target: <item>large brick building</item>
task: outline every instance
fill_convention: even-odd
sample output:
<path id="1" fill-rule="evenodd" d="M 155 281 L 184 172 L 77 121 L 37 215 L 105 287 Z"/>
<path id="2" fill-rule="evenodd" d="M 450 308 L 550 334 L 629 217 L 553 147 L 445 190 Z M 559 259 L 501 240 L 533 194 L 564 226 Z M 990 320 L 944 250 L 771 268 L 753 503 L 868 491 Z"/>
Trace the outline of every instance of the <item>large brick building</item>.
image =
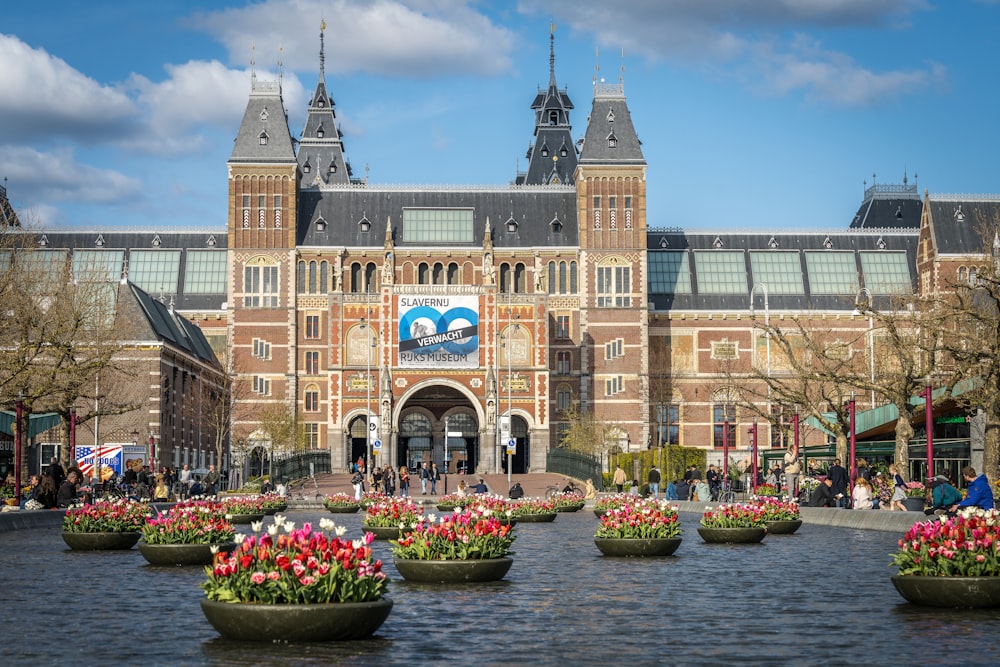
<path id="1" fill-rule="evenodd" d="M 733 231 L 740 221 L 712 220 L 710 201 L 696 233 L 674 226 L 668 212 L 646 210 L 646 164 L 622 83 L 595 83 L 590 110 L 577 141 L 570 115 L 575 106 L 556 80 L 554 49 L 550 43 L 549 83 L 534 93 L 524 127 L 532 131 L 527 167 L 507 184 L 484 186 L 394 186 L 374 184 L 352 173 L 325 76 L 321 35 L 319 75 L 298 140 L 288 126 L 280 83 L 254 80 L 228 165 L 228 227 L 191 232 L 47 234 L 46 242 L 80 248 L 125 248 L 123 272 L 139 286 L 195 323 L 217 351 L 229 347 L 241 387 L 232 437 L 252 449 L 271 446 L 262 415 L 273 409 L 295 413 L 309 448 L 329 451 L 334 471 L 376 454 L 378 464 L 411 465 L 428 460 L 486 472 L 504 468 L 505 441 L 514 440 L 513 472 L 542 471 L 566 424 L 566 410 L 578 408 L 616 425 L 615 440 L 626 451 L 664 442 L 721 449 L 723 424 L 746 424 L 754 418 L 736 410 L 723 378 L 725 365 L 738 361 L 779 374 L 788 372 L 756 322 L 805 316 L 814 326 L 851 340 L 874 370 L 880 337 L 857 308 L 860 300 L 885 308 L 894 294 L 940 289 L 943 277 L 972 272 L 982 244 L 972 227 L 997 211 L 996 197 L 921 196 L 915 183 L 866 185 L 855 217 L 836 232 L 789 232 L 803 212 L 774 209 L 775 230 Z M 761 423 L 760 442 L 783 447 L 784 430 Z M 747 430 L 734 427 L 729 445 L 747 447 Z M 824 441 L 824 433 L 806 428 L 806 442 Z M 859 408 L 876 407 L 874 397 L 859 397 Z"/>

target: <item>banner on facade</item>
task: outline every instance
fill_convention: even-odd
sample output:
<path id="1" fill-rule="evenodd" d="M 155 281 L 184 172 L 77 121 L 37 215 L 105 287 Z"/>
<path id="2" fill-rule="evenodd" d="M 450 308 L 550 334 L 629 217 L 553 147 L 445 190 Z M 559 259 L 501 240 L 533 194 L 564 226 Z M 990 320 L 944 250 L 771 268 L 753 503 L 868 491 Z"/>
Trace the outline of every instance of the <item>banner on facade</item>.
<path id="1" fill-rule="evenodd" d="M 399 346 L 398 366 L 408 368 L 479 368 L 479 323 L 478 298 L 473 296 L 402 296 L 398 298 L 399 326 L 398 330 Z"/>

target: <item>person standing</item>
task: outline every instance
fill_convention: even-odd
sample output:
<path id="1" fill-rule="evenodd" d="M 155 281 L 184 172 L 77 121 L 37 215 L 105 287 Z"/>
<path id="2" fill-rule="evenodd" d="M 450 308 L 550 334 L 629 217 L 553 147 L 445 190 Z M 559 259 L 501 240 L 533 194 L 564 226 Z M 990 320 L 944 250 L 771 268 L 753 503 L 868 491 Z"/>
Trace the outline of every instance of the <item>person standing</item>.
<path id="1" fill-rule="evenodd" d="M 897 466 L 894 464 L 889 466 L 889 472 L 892 476 L 893 480 L 893 492 L 890 503 L 889 510 L 907 511 L 904 502 L 906 495 L 906 489 L 907 487 L 904 478 L 899 474 Z"/>
<path id="2" fill-rule="evenodd" d="M 618 493 L 623 493 L 624 485 L 626 481 L 626 475 L 623 469 L 619 463 L 616 467 L 616 470 L 613 476 L 613 482 L 615 485 Z"/>
<path id="3" fill-rule="evenodd" d="M 429 475 L 429 467 L 427 462 L 423 462 L 420 468 L 419 473 L 422 491 L 422 495 L 427 495 L 427 486 Z"/>
<path id="4" fill-rule="evenodd" d="M 654 499 L 658 497 L 660 481 L 661 481 L 661 475 L 655 465 L 649 470 L 648 476 L 649 492 Z"/>
<path id="5" fill-rule="evenodd" d="M 788 449 L 784 455 L 783 459 L 784 465 L 783 470 L 785 481 L 788 491 L 789 499 L 796 499 L 798 490 L 797 486 L 800 469 L 800 465 L 797 453 L 793 448 Z"/>
<path id="6" fill-rule="evenodd" d="M 708 484 L 711 498 L 714 501 L 718 500 L 720 485 L 720 475 L 715 465 L 711 464 L 708 469 L 706 475 L 706 480 Z M 702 500 L 708 500 L 707 498 Z"/>
<path id="7" fill-rule="evenodd" d="M 409 497 L 409 475 L 407 467 L 405 466 L 400 466 L 398 475 L 399 477 L 399 485 L 400 497 Z"/>
<path id="8" fill-rule="evenodd" d="M 61 489 L 66 476 L 62 467 L 57 457 L 53 456 L 47 469 L 46 473 L 53 481 L 57 489 Z"/>
<path id="9" fill-rule="evenodd" d="M 184 464 L 179 474 L 178 479 L 180 490 L 179 488 L 180 493 L 178 494 L 182 500 L 186 499 L 189 496 L 191 487 L 193 483 L 192 472 L 190 469 L 188 464 Z"/>
<path id="10" fill-rule="evenodd" d="M 842 500 L 846 503 L 845 499 L 849 482 L 849 475 L 839 459 L 835 459 L 832 466 L 828 469 L 828 479 L 832 480 L 831 490 L 834 497 L 837 501 L 836 504 L 840 506 Z"/>
<path id="11" fill-rule="evenodd" d="M 432 495 L 436 495 L 436 485 L 440 478 L 440 473 L 437 466 L 435 462 L 431 462 L 431 467 L 429 472 L 429 476 L 428 480 L 430 484 L 430 492 Z"/>

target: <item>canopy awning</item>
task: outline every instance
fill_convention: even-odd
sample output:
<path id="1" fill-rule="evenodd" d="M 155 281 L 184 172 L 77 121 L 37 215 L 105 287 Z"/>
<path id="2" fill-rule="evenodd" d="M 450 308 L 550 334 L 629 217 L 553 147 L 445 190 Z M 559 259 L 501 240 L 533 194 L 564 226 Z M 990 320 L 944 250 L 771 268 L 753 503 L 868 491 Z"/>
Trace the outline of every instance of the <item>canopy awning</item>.
<path id="1" fill-rule="evenodd" d="M 26 435 L 29 439 L 60 424 L 61 420 L 61 416 L 57 413 L 29 414 L 29 425 Z M 0 411 L 0 432 L 14 437 L 14 424 L 16 417 L 16 412 Z"/>

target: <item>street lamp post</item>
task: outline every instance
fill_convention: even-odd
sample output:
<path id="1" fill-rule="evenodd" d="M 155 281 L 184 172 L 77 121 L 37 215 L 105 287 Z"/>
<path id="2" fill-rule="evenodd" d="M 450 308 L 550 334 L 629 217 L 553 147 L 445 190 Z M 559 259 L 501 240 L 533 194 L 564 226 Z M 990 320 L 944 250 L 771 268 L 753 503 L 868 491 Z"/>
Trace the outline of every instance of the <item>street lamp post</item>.
<path id="1" fill-rule="evenodd" d="M 930 375 L 925 380 L 925 420 L 926 442 L 926 452 L 927 462 L 926 467 L 928 479 L 934 477 L 933 442 L 933 401 L 931 381 Z"/>
<path id="2" fill-rule="evenodd" d="M 848 405 L 849 407 L 850 449 L 849 453 L 850 463 L 850 490 L 852 493 L 857 477 L 856 442 L 856 402 L 853 392 Z"/>
<path id="3" fill-rule="evenodd" d="M 369 319 L 367 316 L 361 318 L 360 329 L 365 332 L 366 338 L 365 344 L 366 350 L 366 393 L 367 391 L 365 428 L 366 434 L 366 451 L 365 449 L 367 471 L 371 475 L 374 455 L 372 448 L 372 441 L 371 437 L 372 433 L 371 404 L 371 351 L 374 346 L 371 337 Z M 366 314 L 370 315 L 370 310 L 366 310 Z"/>
<path id="4" fill-rule="evenodd" d="M 723 490 L 728 490 L 729 486 L 729 404 L 727 401 L 724 405 L 723 442 L 723 454 L 724 458 L 723 463 Z"/>
<path id="5" fill-rule="evenodd" d="M 874 387 L 875 381 L 874 337 L 873 328 L 873 317 L 872 313 L 873 299 L 871 292 L 866 288 L 861 288 L 858 292 L 856 298 L 856 307 L 853 314 L 862 314 L 860 307 L 864 302 L 868 315 L 868 339 L 870 375 L 870 381 L 872 385 L 871 392 L 871 403 L 870 407 L 874 410 L 875 404 L 875 391 Z"/>
<path id="6" fill-rule="evenodd" d="M 512 387 L 512 347 L 510 338 L 513 333 L 519 330 L 519 323 L 513 322 L 510 306 L 510 301 L 508 301 L 508 327 L 505 344 L 508 363 L 507 388 L 508 400 L 507 420 L 508 424 L 508 438 L 513 441 Z M 508 441 L 506 450 L 507 452 L 507 480 L 508 488 L 510 488 L 512 480 L 512 456 L 511 449 Z"/>
<path id="7" fill-rule="evenodd" d="M 755 293 L 758 288 L 763 292 L 765 319 L 766 362 L 766 376 L 768 380 L 767 393 L 768 398 L 767 411 L 769 416 L 771 413 L 771 400 L 770 402 L 771 390 L 770 382 L 771 374 L 771 346 L 769 322 L 769 296 L 767 284 L 762 282 L 758 282 L 753 285 L 750 294 L 750 307 L 751 317 L 755 313 L 754 298 Z"/>
<path id="8" fill-rule="evenodd" d="M 752 493 L 756 493 L 758 474 L 758 466 L 757 462 L 758 454 L 758 424 L 755 420 L 749 431 L 751 439 L 751 483 L 750 485 Z"/>

